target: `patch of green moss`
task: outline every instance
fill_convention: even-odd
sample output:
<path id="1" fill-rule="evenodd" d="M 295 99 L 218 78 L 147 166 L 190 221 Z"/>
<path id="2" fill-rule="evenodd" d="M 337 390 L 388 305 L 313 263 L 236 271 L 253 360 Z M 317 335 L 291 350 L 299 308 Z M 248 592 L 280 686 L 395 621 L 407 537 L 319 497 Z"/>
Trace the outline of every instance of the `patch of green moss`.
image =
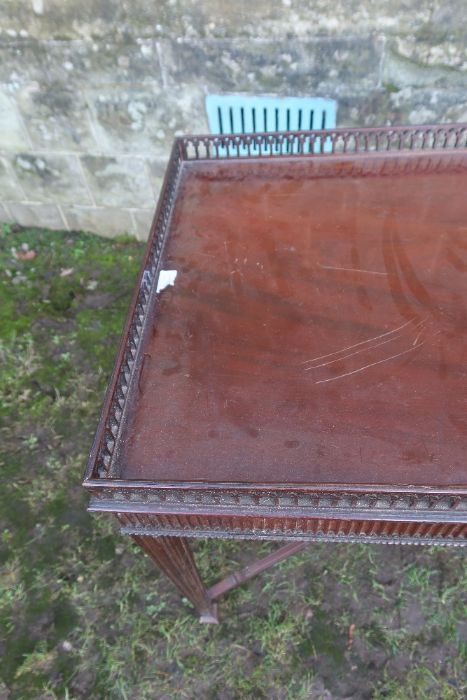
<path id="1" fill-rule="evenodd" d="M 387 82 L 383 83 L 383 85 L 384 89 L 389 93 L 396 93 L 400 91 L 400 89 L 398 86 L 391 82 Z"/>

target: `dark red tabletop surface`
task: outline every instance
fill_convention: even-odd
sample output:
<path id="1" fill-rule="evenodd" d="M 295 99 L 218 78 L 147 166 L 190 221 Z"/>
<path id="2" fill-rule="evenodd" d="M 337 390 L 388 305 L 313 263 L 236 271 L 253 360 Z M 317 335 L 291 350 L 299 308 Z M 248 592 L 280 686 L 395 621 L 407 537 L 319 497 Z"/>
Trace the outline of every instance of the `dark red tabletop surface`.
<path id="1" fill-rule="evenodd" d="M 172 224 L 163 255 L 163 269 L 177 271 L 175 283 L 157 294 L 153 323 L 144 340 L 145 360 L 137 391 L 133 394 L 118 456 L 120 478 L 177 481 L 374 484 L 429 486 L 454 486 L 466 483 L 467 421 L 467 153 L 448 152 L 406 153 L 254 160 L 195 161 L 184 163 Z"/>

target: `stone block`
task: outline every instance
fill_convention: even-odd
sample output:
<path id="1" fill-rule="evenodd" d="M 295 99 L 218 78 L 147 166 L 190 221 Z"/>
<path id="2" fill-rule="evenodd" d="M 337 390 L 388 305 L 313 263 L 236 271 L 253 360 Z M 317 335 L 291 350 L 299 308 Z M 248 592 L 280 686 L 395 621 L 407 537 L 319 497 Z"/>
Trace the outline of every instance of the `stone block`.
<path id="1" fill-rule="evenodd" d="M 0 222 L 3 223 L 9 223 L 13 222 L 13 218 L 10 214 L 5 204 L 0 203 Z"/>
<path id="2" fill-rule="evenodd" d="M 167 159 L 162 159 L 149 158 L 147 161 L 148 170 L 155 197 L 158 198 L 162 185 L 167 165 Z"/>
<path id="3" fill-rule="evenodd" d="M 153 39 L 147 39 L 113 36 L 107 41 L 48 42 L 47 60 L 48 70 L 47 81 L 52 84 L 71 85 L 78 84 L 93 87 L 110 86 L 131 86 L 135 84 L 143 84 L 161 87 L 162 83 L 160 64 L 157 47 Z"/>
<path id="4" fill-rule="evenodd" d="M 40 83 L 47 79 L 49 63 L 48 58 L 48 43 L 28 38 L 5 39 L 5 34 L 0 34 L 0 82 L 8 90 L 14 92 L 21 87 L 33 83 Z"/>
<path id="5" fill-rule="evenodd" d="M 467 101 L 456 101 L 452 104 L 445 107 L 441 115 L 441 121 L 446 122 L 467 123 Z M 462 100 L 462 96 L 458 98 Z"/>
<path id="6" fill-rule="evenodd" d="M 433 123 L 443 123 L 467 121 L 467 103 L 465 99 L 465 92 L 458 90 L 435 90 L 408 87 L 400 90 L 381 88 L 375 90 L 363 96 L 345 97 L 339 102 L 339 126 L 370 126 Z"/>
<path id="7" fill-rule="evenodd" d="M 240 92 L 301 96 L 328 96 L 333 97 L 375 88 L 379 81 L 379 68 L 383 47 L 382 42 L 372 38 L 330 38 L 324 37 L 313 40 L 299 41 L 294 39 L 249 41 L 243 39 L 203 42 L 190 40 L 179 42 L 162 41 L 160 52 L 163 72 L 171 89 L 181 90 L 196 83 L 204 85 L 207 92 Z"/>
<path id="8" fill-rule="evenodd" d="M 24 121 L 28 126 L 28 131 L 33 147 L 46 150 L 71 151 L 80 151 L 95 150 L 98 146 L 91 129 L 91 118 L 88 108 L 81 91 L 60 84 L 48 85 L 33 83 L 21 89 L 16 94 L 17 103 Z"/>
<path id="9" fill-rule="evenodd" d="M 159 0 L 155 3 L 148 3 L 141 0 L 124 3 L 119 0 L 82 0 L 78 2 L 64 2 L 60 0 L 9 0 L 0 4 L 0 24 L 11 36 L 24 34 L 43 39 L 98 39 L 109 35 L 126 36 L 133 34 L 139 35 L 141 31 L 152 32 L 155 23 L 161 22 L 166 26 L 173 25 L 180 10 L 169 0 Z M 179 21 L 179 29 L 183 28 L 181 21 Z"/>
<path id="10" fill-rule="evenodd" d="M 62 211 L 70 230 L 87 231 L 99 234 L 103 236 L 110 237 L 125 234 L 134 234 L 134 223 L 130 212 L 124 209 L 107 207 L 86 207 L 72 206 L 74 207 L 63 206 Z"/>
<path id="11" fill-rule="evenodd" d="M 463 116 L 462 112 L 465 108 L 465 90 L 453 90 L 417 88 L 405 88 L 397 92 L 391 93 L 390 98 L 390 103 L 393 109 L 397 109 L 401 115 L 400 120 L 404 123 L 414 124 L 425 123 L 441 123 L 457 121 Z"/>
<path id="12" fill-rule="evenodd" d="M 42 202 L 93 204 L 77 158 L 73 155 L 40 154 L 28 152 L 21 152 L 11 157 L 11 164 L 28 200 Z"/>
<path id="13" fill-rule="evenodd" d="M 155 211 L 155 207 L 152 209 L 144 209 L 132 211 L 132 215 L 134 220 L 134 228 L 136 236 L 140 241 L 146 241 L 148 238 L 151 226 Z"/>
<path id="14" fill-rule="evenodd" d="M 14 174 L 13 170 L 7 157 L 0 157 L 0 191 L 2 199 L 6 201 L 11 200 L 20 200 L 25 198 L 24 193 Z"/>
<path id="15" fill-rule="evenodd" d="M 35 204 L 19 202 L 9 202 L 8 207 L 12 220 L 24 226 L 40 227 L 58 230 L 62 230 L 67 227 L 60 213 L 58 206 L 54 204 Z"/>
<path id="16" fill-rule="evenodd" d="M 400 116 L 398 112 L 392 108 L 390 100 L 390 93 L 386 90 L 378 88 L 363 95 L 348 95 L 344 96 L 339 100 L 338 111 L 338 127 L 376 126 L 400 123 Z"/>
<path id="17" fill-rule="evenodd" d="M 404 0 L 360 0 L 356 3 L 345 0 L 303 2 L 299 0 L 254 0 L 237 0 L 230 2 L 223 0 L 204 0 L 200 2 L 176 2 L 172 0 L 158 0 L 152 3 L 142 0 L 123 2 L 119 0 L 84 0 L 66 3 L 61 0 L 11 0 L 0 5 L 0 24 L 11 32 L 26 32 L 39 38 L 96 39 L 112 36 L 128 36 L 145 37 L 152 36 L 198 38 L 211 37 L 220 38 L 236 36 L 255 38 L 296 34 L 312 36 L 325 32 L 348 34 L 365 33 L 384 30 L 404 32 L 412 31 L 429 22 L 434 8 L 443 9 L 441 0 L 433 2 L 425 0 L 415 3 Z M 453 21 L 454 12 L 446 18 L 441 11 L 440 21 L 449 24 Z M 453 0 L 445 5 L 453 4 L 462 10 L 462 0 Z"/>
<path id="18" fill-rule="evenodd" d="M 396 50 L 398 44 L 394 43 L 387 47 L 384 57 L 381 80 L 384 85 L 397 89 L 408 87 L 421 88 L 461 88 L 467 86 L 467 54 L 464 68 L 462 70 L 438 63 L 428 63 L 427 58 L 421 63 L 416 51 L 409 51 L 408 46 L 404 45 L 404 50 L 407 55 L 403 55 Z"/>
<path id="19" fill-rule="evenodd" d="M 109 157 L 85 155 L 81 159 L 88 183 L 97 205 L 116 207 L 149 207 L 153 206 L 155 198 L 150 182 L 145 159 L 128 156 L 121 156 Z"/>
<path id="20" fill-rule="evenodd" d="M 150 96 L 159 94 L 162 86 L 159 59 L 153 40 L 98 42 L 72 41 L 57 41 L 41 42 L 27 38 L 0 46 L 0 81 L 10 102 L 2 109 L 2 101 L 0 97 L 0 121 L 5 114 L 11 129 L 16 112 L 10 103 L 13 95 L 30 133 L 31 143 L 24 139 L 18 141 L 19 126 L 15 128 L 15 139 L 5 127 L 3 140 L 11 142 L 11 148 L 22 149 L 31 147 L 58 150 L 94 150 L 103 146 L 94 139 L 91 121 L 92 99 L 89 107 L 86 101 L 83 88 L 108 91 L 119 93 L 127 87 L 141 84 Z M 140 103 L 129 98 L 128 128 L 141 129 Z"/>
<path id="21" fill-rule="evenodd" d="M 5 41 L 0 38 L 0 82 L 13 89 L 34 83 L 45 86 L 57 85 L 70 88 L 78 84 L 96 86 L 112 84 L 127 85 L 142 83 L 161 85 L 161 73 L 157 47 L 153 39 L 147 39 L 113 36 L 107 41 L 92 41 L 76 40 L 72 41 L 56 40 L 43 41 L 29 37 Z"/>
<path id="22" fill-rule="evenodd" d="M 428 32 L 437 36 L 452 39 L 459 39 L 465 41 L 466 37 L 467 17 L 467 5 L 465 0 L 450 0 L 448 3 L 443 0 L 434 0 L 432 10 L 429 21 L 415 32 L 422 36 L 427 34 Z"/>
<path id="23" fill-rule="evenodd" d="M 422 66 L 438 69 L 444 69 L 448 84 L 461 81 L 466 85 L 467 79 L 467 42 L 465 33 L 461 39 L 454 39 L 443 34 L 430 33 L 428 30 L 420 35 L 406 35 L 393 38 L 390 43 L 395 53 L 402 57 Z"/>
<path id="24" fill-rule="evenodd" d="M 101 150 L 110 153 L 126 153 L 157 156 L 166 158 L 171 147 L 174 135 L 187 132 L 206 131 L 207 123 L 204 107 L 204 92 L 197 82 L 179 89 L 159 89 L 136 86 L 129 88 L 110 87 L 100 90 L 87 91 L 87 98 L 93 113 L 93 129 Z"/>
<path id="25" fill-rule="evenodd" d="M 0 148 L 3 150 L 15 150 L 28 148 L 30 144 L 27 133 L 23 124 L 13 96 L 9 95 L 4 91 L 0 89 Z"/>

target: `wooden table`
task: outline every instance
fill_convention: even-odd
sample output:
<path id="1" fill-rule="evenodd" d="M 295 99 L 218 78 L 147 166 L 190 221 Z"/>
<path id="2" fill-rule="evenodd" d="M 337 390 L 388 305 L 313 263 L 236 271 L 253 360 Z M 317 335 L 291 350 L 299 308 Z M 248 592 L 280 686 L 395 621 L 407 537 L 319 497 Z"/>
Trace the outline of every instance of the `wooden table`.
<path id="1" fill-rule="evenodd" d="M 313 541 L 459 545 L 466 543 L 467 344 L 467 125 L 449 125 L 230 136 L 185 137 L 176 139 L 84 482 L 91 495 L 89 510 L 115 513 L 123 530 L 142 546 L 193 604 L 204 622 L 217 622 L 216 599 L 227 590 Z M 189 537 L 284 540 L 289 544 L 207 590 L 201 580 L 188 543 Z"/>

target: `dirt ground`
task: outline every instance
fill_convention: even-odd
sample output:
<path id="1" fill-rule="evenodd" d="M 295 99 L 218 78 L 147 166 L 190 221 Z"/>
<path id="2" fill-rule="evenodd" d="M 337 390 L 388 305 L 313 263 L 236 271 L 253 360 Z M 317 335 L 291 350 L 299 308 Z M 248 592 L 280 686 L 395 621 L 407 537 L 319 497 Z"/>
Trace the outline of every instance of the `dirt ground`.
<path id="1" fill-rule="evenodd" d="M 221 625 L 202 627 L 171 585 L 130 541 L 119 535 L 111 518 L 89 516 L 81 480 L 143 247 L 130 239 L 108 240 L 82 233 L 73 234 L 5 226 L 0 229 L 0 411 L 1 431 L 0 548 L 0 700 L 38 698 L 151 700 L 322 699 L 465 699 L 467 692 L 466 565 L 461 549 L 311 544 L 307 550 L 231 593 L 221 604 Z M 194 546 L 203 573 L 210 583 L 258 553 L 272 551 L 274 544 L 202 541 Z"/>

